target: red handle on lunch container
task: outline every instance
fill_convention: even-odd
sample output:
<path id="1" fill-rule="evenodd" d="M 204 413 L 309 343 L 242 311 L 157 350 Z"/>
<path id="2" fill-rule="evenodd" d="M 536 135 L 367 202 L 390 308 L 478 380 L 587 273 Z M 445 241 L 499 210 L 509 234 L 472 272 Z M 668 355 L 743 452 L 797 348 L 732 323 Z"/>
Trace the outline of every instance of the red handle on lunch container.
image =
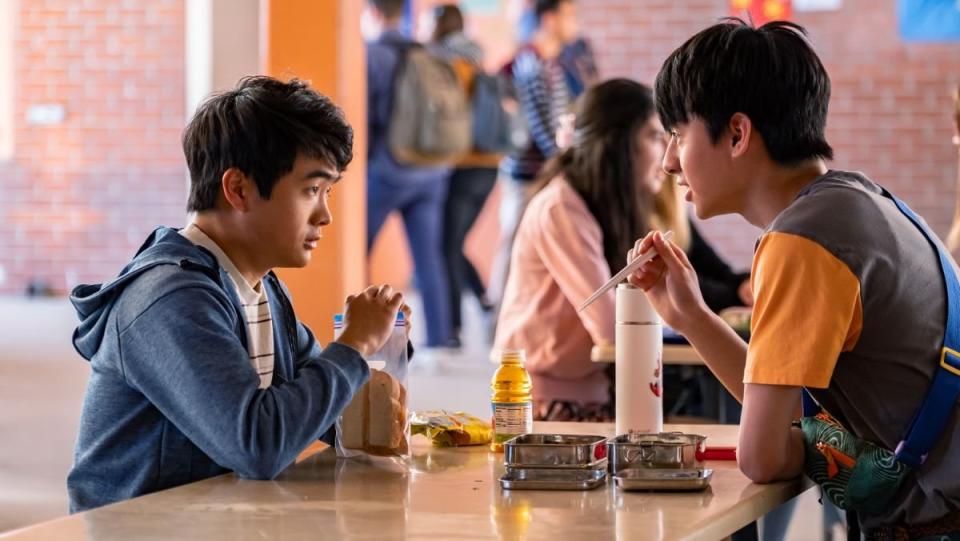
<path id="1" fill-rule="evenodd" d="M 697 459 L 701 460 L 736 460 L 736 447 L 706 447 L 702 453 L 698 453 Z"/>
<path id="2" fill-rule="evenodd" d="M 594 457 L 597 461 L 607 457 L 607 446 L 605 442 L 598 445 L 595 449 L 594 453 Z"/>

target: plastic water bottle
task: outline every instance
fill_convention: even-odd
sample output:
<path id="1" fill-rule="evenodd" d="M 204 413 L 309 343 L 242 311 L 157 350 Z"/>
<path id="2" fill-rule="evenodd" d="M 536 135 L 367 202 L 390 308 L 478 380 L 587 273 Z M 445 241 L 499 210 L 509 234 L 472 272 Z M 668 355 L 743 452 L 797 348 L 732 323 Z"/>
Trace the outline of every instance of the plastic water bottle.
<path id="1" fill-rule="evenodd" d="M 643 290 L 625 282 L 616 289 L 615 368 L 616 386 L 615 390 L 616 424 L 617 436 L 633 432 L 658 433 L 663 430 L 662 326 L 660 317 L 650 304 Z"/>
<path id="2" fill-rule="evenodd" d="M 532 384 L 528 373 L 524 367 L 525 357 L 524 350 L 514 350 L 506 349 L 500 352 L 500 365 L 492 378 L 491 387 L 492 392 L 491 403 L 493 414 L 494 434 L 491 446 L 492 451 L 499 452 L 503 451 L 503 443 L 516 436 L 533 432 L 533 423 Z"/>

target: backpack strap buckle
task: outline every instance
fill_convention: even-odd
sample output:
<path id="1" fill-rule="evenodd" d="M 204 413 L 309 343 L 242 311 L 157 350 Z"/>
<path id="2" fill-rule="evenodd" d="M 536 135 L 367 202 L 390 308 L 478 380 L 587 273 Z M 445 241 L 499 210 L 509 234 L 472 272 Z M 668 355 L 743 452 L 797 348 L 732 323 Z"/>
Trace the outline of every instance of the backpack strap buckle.
<path id="1" fill-rule="evenodd" d="M 941 352 L 940 365 L 943 369 L 957 376 L 960 376 L 960 352 L 957 351 L 948 347 L 943 347 Z"/>

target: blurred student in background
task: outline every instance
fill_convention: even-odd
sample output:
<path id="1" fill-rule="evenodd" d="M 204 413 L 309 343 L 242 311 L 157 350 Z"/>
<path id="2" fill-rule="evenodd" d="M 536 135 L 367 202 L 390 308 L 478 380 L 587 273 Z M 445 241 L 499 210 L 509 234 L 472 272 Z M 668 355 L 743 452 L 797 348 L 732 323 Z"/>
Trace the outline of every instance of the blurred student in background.
<path id="1" fill-rule="evenodd" d="M 416 43 L 399 32 L 405 0 L 370 0 L 365 17 L 368 36 L 367 50 L 368 88 L 368 154 L 367 247 L 369 251 L 389 213 L 399 211 L 402 216 L 413 259 L 416 285 L 422 297 L 428 347 L 446 347 L 450 338 L 450 318 L 448 285 L 441 247 L 444 206 L 450 167 L 428 167 L 399 163 L 391 153 L 387 141 L 393 104 L 395 74 L 405 52 Z"/>
<path id="2" fill-rule="evenodd" d="M 577 95 L 570 82 L 578 78 L 567 71 L 560 58 L 565 47 L 577 39 L 578 33 L 576 6 L 573 0 L 536 0 L 533 6 L 536 28 L 529 41 L 522 43 L 513 60 L 503 70 L 503 75 L 510 81 L 517 100 L 518 133 L 514 138 L 514 147 L 500 164 L 501 177 L 500 241 L 493 267 L 489 291 L 492 298 L 499 300 L 509 267 L 512 241 L 521 215 L 534 190 L 534 182 L 545 162 L 557 154 L 556 133 L 561 115 L 568 112 Z"/>
<path id="3" fill-rule="evenodd" d="M 460 159 L 450 174 L 443 221 L 443 252 L 449 283 L 450 312 L 452 324 L 450 346 L 459 347 L 462 322 L 461 298 L 465 288 L 472 292 L 484 310 L 492 308 L 486 296 L 485 287 L 477 271 L 464 254 L 464 246 L 467 235 L 474 224 L 494 186 L 497 175 L 497 166 L 502 156 L 498 153 L 475 149 Z M 477 86 L 482 83 L 484 53 L 480 46 L 464 33 L 464 17 L 460 9 L 453 3 L 437 6 L 431 11 L 432 36 L 429 47 L 435 55 L 449 62 L 457 73 L 468 99 L 484 89 Z M 485 121 L 475 115 L 474 123 Z"/>

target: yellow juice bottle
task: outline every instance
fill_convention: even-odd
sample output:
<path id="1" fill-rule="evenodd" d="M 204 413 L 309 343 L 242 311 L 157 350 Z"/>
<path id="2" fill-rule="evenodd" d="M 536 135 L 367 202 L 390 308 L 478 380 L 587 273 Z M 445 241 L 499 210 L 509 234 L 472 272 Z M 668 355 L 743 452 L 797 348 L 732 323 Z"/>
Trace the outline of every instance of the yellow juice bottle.
<path id="1" fill-rule="evenodd" d="M 500 365 L 493 376 L 491 384 L 492 395 L 491 400 L 494 430 L 491 451 L 502 452 L 504 442 L 518 435 L 531 433 L 533 429 L 533 408 L 531 391 L 532 387 L 530 377 L 524 367 L 525 355 L 524 350 L 512 350 L 506 349 L 500 352 Z"/>

